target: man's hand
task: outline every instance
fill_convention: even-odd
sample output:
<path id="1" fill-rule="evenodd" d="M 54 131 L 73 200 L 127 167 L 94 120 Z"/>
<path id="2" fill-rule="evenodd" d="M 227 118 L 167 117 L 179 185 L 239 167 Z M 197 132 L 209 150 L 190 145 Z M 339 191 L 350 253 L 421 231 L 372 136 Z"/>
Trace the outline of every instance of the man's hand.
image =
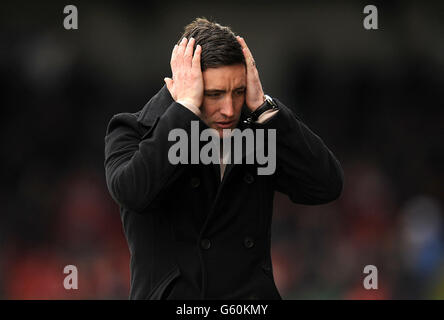
<path id="1" fill-rule="evenodd" d="M 251 53 L 245 41 L 242 37 L 238 36 L 236 38 L 241 46 L 242 48 L 246 63 L 247 75 L 246 103 L 247 107 L 253 112 L 260 106 L 264 103 L 264 94 L 255 62 Z"/>
<path id="2" fill-rule="evenodd" d="M 175 101 L 181 101 L 199 108 L 201 107 L 203 100 L 203 92 L 204 88 L 203 79 L 200 62 L 201 52 L 201 46 L 197 45 L 193 56 L 193 47 L 195 42 L 195 38 L 190 38 L 189 41 L 185 38 L 183 38 L 180 44 L 175 46 L 172 52 L 171 60 L 172 78 L 165 78 L 164 80 L 171 95 Z"/>

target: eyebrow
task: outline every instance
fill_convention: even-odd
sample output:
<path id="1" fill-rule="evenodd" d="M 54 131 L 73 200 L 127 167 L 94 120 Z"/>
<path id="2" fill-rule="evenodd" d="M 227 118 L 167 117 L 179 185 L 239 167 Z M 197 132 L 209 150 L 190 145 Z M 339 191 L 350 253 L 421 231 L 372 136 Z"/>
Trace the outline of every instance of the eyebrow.
<path id="1" fill-rule="evenodd" d="M 206 89 L 208 90 L 204 90 L 204 93 L 208 94 L 209 93 L 222 93 L 226 92 L 226 90 L 218 89 Z M 241 86 L 234 89 L 234 91 L 236 91 L 246 89 L 246 87 L 245 86 Z"/>

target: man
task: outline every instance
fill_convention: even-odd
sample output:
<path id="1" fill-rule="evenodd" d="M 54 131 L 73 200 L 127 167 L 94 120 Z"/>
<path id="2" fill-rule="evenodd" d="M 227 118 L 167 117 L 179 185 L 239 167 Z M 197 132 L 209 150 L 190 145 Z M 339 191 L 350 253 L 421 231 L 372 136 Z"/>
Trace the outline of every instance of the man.
<path id="1" fill-rule="evenodd" d="M 115 115 L 109 123 L 105 140 L 105 164 L 107 184 L 111 195 L 120 206 L 122 223 L 131 254 L 131 299 L 282 299 L 274 283 L 270 254 L 271 224 L 274 192 L 279 191 L 288 195 L 293 202 L 312 205 L 325 203 L 337 199 L 342 189 L 343 174 L 339 163 L 320 138 L 312 132 L 279 100 L 264 95 L 253 57 L 243 38 L 237 36 L 227 27 L 199 18 L 187 26 L 171 57 L 172 78 L 164 78 L 166 85 L 136 114 L 124 113 Z M 272 174 L 260 175 L 257 170 L 258 163 L 204 164 L 171 164 L 168 154 L 175 141 L 170 141 L 169 132 L 179 128 L 190 135 L 193 120 L 198 122 L 200 131 L 210 128 L 219 133 L 220 138 L 227 138 L 223 129 L 254 129 L 276 130 L 276 169 Z"/>

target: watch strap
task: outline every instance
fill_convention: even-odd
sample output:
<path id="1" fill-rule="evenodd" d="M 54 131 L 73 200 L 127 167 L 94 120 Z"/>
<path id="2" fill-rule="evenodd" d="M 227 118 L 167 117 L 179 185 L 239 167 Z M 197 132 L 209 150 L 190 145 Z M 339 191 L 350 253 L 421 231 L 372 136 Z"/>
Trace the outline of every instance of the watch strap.
<path id="1" fill-rule="evenodd" d="M 254 111 L 252 112 L 245 122 L 249 124 L 250 123 L 257 121 L 260 115 L 269 110 L 277 109 L 278 107 L 277 105 L 270 96 L 266 95 L 264 95 L 264 103 L 260 106 Z"/>

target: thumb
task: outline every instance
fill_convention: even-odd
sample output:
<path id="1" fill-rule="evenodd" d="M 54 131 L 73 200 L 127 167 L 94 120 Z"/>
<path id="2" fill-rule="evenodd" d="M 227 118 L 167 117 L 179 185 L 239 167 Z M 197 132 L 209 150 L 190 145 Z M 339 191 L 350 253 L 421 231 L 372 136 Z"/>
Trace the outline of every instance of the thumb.
<path id="1" fill-rule="evenodd" d="M 171 78 L 165 77 L 164 80 L 167 87 L 171 94 L 172 90 L 173 80 Z"/>

